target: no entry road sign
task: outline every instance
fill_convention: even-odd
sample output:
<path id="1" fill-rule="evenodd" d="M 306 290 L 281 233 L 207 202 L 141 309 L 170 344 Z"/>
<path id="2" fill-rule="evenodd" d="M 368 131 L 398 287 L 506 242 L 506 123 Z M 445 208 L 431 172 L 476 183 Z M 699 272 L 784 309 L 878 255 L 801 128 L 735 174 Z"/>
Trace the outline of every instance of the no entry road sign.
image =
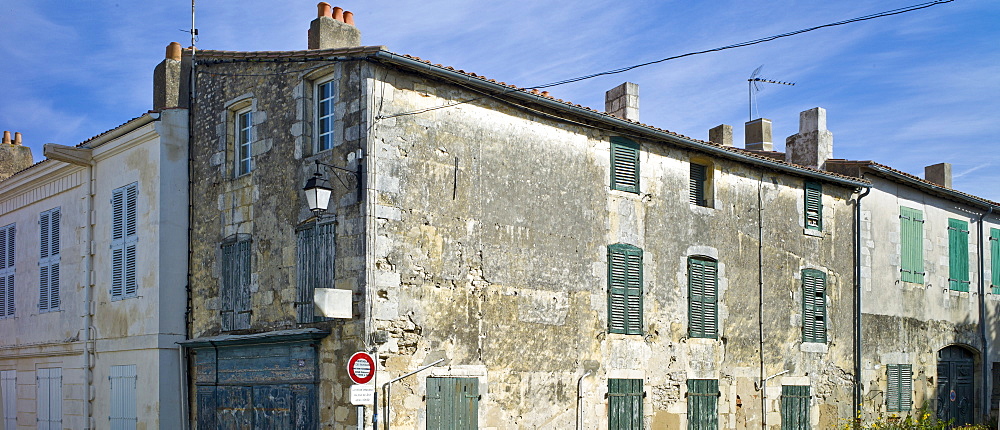
<path id="1" fill-rule="evenodd" d="M 375 374 L 375 362 L 372 356 L 365 352 L 356 352 L 349 360 L 347 367 L 348 373 L 352 381 L 356 384 L 365 384 L 372 380 Z"/>

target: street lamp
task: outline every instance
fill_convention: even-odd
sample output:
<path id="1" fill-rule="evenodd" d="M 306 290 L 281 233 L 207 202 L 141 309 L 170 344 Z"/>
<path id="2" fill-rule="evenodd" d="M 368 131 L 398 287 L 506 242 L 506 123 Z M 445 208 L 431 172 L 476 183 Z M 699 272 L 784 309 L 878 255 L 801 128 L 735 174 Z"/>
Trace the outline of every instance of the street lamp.
<path id="1" fill-rule="evenodd" d="M 307 180 L 303 190 L 305 193 L 309 209 L 313 212 L 318 215 L 327 210 L 333 189 L 331 188 L 330 183 L 320 172 L 320 165 L 353 174 L 355 181 L 358 181 L 358 173 L 350 170 L 320 162 L 316 159 L 316 170 L 312 177 Z M 345 187 L 349 189 L 340 177 L 341 176 L 334 174 Z"/>

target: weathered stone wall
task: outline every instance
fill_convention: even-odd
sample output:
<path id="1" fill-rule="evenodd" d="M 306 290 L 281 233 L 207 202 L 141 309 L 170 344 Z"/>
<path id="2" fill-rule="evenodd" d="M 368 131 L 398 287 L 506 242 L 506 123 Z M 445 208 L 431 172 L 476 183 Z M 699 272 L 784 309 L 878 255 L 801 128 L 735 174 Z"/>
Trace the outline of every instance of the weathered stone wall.
<path id="1" fill-rule="evenodd" d="M 393 387 L 391 421 L 398 428 L 423 428 L 425 375 L 478 376 L 481 383 L 480 426 L 484 428 L 572 428 L 576 420 L 577 382 L 582 377 L 586 429 L 607 424 L 607 378 L 642 378 L 645 382 L 645 419 L 649 428 L 677 428 L 686 422 L 686 379 L 720 379 L 720 428 L 759 427 L 761 418 L 761 392 L 753 388 L 760 375 L 758 309 L 758 237 L 763 234 L 763 350 L 766 376 L 789 370 L 769 383 L 768 424 L 778 426 L 781 384 L 812 385 L 814 425 L 825 428 L 851 416 L 852 320 L 852 191 L 827 183 L 824 189 L 824 231 L 818 236 L 803 233 L 802 179 L 641 139 L 641 194 L 609 191 L 609 139 L 618 133 L 547 119 L 490 99 L 406 116 L 393 115 L 470 99 L 476 95 L 456 87 L 390 70 L 374 92 L 384 96 L 371 137 L 375 145 L 377 202 L 385 207 L 377 222 L 375 327 L 389 331 L 390 341 L 380 348 L 387 379 L 445 357 L 443 366 L 408 379 Z M 607 244 L 629 243 L 644 249 L 644 336 L 607 334 Z M 708 255 L 720 261 L 720 340 L 687 339 L 687 256 Z M 828 273 L 829 343 L 801 344 L 801 269 L 814 267 Z M 714 175 L 713 209 L 688 204 L 689 160 L 713 163 Z"/>

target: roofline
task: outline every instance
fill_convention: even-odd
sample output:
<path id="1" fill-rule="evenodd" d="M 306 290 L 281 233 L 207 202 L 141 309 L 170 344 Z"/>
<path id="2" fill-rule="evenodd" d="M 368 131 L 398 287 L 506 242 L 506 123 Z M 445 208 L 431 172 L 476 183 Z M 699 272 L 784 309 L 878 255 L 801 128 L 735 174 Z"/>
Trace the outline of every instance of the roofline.
<path id="1" fill-rule="evenodd" d="M 928 189 L 936 193 L 942 194 L 949 198 L 974 206 L 989 210 L 993 210 L 1000 213 L 1000 205 L 982 198 L 964 193 L 945 187 L 925 181 L 914 178 L 896 171 L 892 169 L 874 162 L 861 162 L 863 167 L 879 174 L 886 176 L 890 179 L 895 180 L 919 188 Z"/>
<path id="2" fill-rule="evenodd" d="M 842 185 L 857 188 L 867 188 L 871 185 L 863 179 L 855 180 L 824 173 L 820 171 L 791 164 L 750 156 L 682 136 L 676 135 L 595 111 L 561 102 L 539 95 L 535 95 L 522 90 L 514 90 L 510 87 L 488 81 L 412 59 L 381 49 L 373 55 L 378 59 L 420 70 L 432 75 L 463 82 L 503 93 L 512 97 L 544 105 L 557 110 L 566 110 L 589 119 L 612 124 L 640 134 L 647 135 L 655 139 L 666 140 L 682 146 L 725 158 L 733 159 L 750 164 L 762 165 L 782 172 L 816 178 Z"/>

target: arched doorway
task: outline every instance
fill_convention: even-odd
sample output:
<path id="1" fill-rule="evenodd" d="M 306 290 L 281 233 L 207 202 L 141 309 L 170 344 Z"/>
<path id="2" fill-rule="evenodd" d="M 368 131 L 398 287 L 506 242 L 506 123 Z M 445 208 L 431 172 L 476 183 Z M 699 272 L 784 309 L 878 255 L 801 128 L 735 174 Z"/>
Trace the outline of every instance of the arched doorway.
<path id="1" fill-rule="evenodd" d="M 937 415 L 940 420 L 954 420 L 952 425 L 972 424 L 974 420 L 975 403 L 974 386 L 975 358 L 974 353 L 960 346 L 954 345 L 943 348 L 938 352 L 937 379 Z"/>

